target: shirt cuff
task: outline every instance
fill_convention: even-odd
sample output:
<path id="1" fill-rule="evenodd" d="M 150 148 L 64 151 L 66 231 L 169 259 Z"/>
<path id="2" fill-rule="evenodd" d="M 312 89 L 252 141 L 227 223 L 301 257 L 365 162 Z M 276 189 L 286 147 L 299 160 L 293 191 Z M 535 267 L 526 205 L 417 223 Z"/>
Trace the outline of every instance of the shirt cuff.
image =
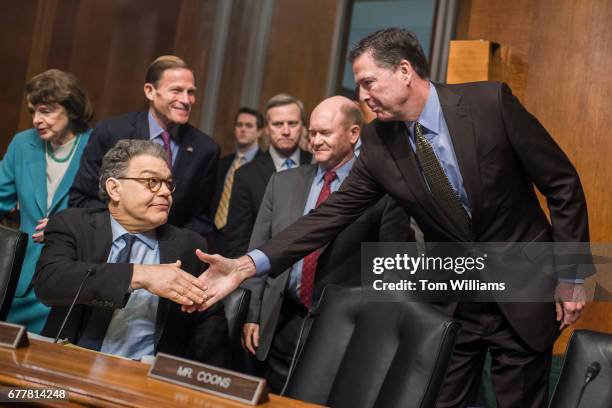
<path id="1" fill-rule="evenodd" d="M 256 272 L 255 277 L 259 277 L 263 276 L 269 272 L 271 268 L 271 264 L 269 259 L 267 255 L 260 250 L 254 249 L 246 254 L 252 259 L 254 263 L 256 268 Z"/>
<path id="2" fill-rule="evenodd" d="M 558 282 L 569 283 L 579 284 L 583 284 L 585 281 L 585 279 L 579 278 L 572 279 L 570 278 L 558 278 Z"/>

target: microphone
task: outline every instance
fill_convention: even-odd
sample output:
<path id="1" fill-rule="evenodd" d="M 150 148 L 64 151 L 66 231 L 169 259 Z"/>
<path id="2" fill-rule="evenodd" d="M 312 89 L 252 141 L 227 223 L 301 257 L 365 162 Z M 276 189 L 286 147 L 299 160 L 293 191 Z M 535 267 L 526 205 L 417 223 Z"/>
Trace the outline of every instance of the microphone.
<path id="1" fill-rule="evenodd" d="M 601 366 L 599 362 L 594 362 L 590 364 L 590 365 L 587 369 L 585 375 L 585 384 L 589 383 L 590 382 L 596 378 L 599 373 L 601 369 Z"/>
<path id="2" fill-rule="evenodd" d="M 587 386 L 590 382 L 596 378 L 599 373 L 601 369 L 601 364 L 596 361 L 590 364 L 587 368 L 585 374 L 584 384 L 581 388 L 577 403 L 575 408 L 579 408 L 582 397 Z"/>
<path id="3" fill-rule="evenodd" d="M 66 315 L 56 336 L 53 343 L 56 344 L 63 330 L 72 311 L 74 307 L 82 289 L 85 283 L 89 278 L 91 276 L 95 275 L 96 269 L 91 267 L 87 269 L 86 274 L 83 279 L 74 297 L 70 307 Z"/>

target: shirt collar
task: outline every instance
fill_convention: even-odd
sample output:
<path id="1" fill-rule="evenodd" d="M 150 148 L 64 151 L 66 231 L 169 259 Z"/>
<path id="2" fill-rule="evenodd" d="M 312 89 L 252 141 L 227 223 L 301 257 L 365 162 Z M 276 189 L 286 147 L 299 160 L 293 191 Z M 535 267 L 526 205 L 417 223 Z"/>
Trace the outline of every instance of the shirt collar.
<path id="1" fill-rule="evenodd" d="M 256 144 L 253 146 L 244 153 L 243 156 L 245 158 L 245 162 L 249 162 L 253 160 L 259 149 L 259 148 L 258 144 Z M 238 151 L 236 151 L 236 155 L 238 155 Z"/>
<path id="2" fill-rule="evenodd" d="M 288 157 L 283 156 L 271 145 L 269 149 L 270 154 L 272 158 L 276 169 L 279 170 L 286 160 L 288 158 L 292 159 L 293 162 L 296 167 L 300 165 L 300 149 L 298 148 Z"/>
<path id="3" fill-rule="evenodd" d="M 337 177 L 341 184 L 348 175 L 355 161 L 355 155 L 348 161 L 335 170 Z M 319 183 L 323 182 L 323 178 L 327 170 L 319 165 L 317 171 L 315 178 L 318 184 Z"/>
<path id="4" fill-rule="evenodd" d="M 417 121 L 430 132 L 436 134 L 436 135 L 440 133 L 441 125 L 440 121 L 441 119 L 441 107 L 438 95 L 434 85 L 429 81 L 429 94 L 425 105 Z M 406 126 L 413 132 L 414 122 L 406 122 Z"/>
<path id="5" fill-rule="evenodd" d="M 148 117 L 149 133 L 149 139 L 152 140 L 161 135 L 164 130 L 155 119 L 152 114 L 151 109 L 149 109 L 147 117 Z M 173 138 L 176 138 L 178 129 L 178 126 L 171 126 L 169 132 Z"/>
<path id="6" fill-rule="evenodd" d="M 158 242 L 156 238 L 155 231 L 149 231 L 147 232 L 134 234 L 137 238 L 148 246 L 152 250 L 156 249 Z M 123 226 L 110 215 L 111 228 L 112 232 L 112 242 L 114 243 L 124 235 L 129 233 Z"/>

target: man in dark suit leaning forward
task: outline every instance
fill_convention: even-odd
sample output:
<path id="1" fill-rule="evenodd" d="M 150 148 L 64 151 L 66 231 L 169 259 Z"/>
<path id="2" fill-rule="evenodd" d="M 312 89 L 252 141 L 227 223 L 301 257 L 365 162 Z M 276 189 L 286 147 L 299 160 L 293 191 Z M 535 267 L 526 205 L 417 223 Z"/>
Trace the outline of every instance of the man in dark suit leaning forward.
<path id="1" fill-rule="evenodd" d="M 204 247 L 205 241 L 199 234 L 167 224 L 174 185 L 164 149 L 152 141 L 124 140 L 108 151 L 103 160 L 99 185 L 102 198 L 108 201 L 107 209 L 68 209 L 51 218 L 45 234 L 45 245 L 38 263 L 33 283 L 36 294 L 44 304 L 53 307 L 42 334 L 55 337 L 79 286 L 84 281 L 83 287 L 61 336 L 80 346 L 133 359 L 140 359 L 159 351 L 221 365 L 225 364 L 225 348 L 228 340 L 227 324 L 222 307 L 192 316 L 180 311 L 180 305 L 191 305 L 204 300 L 204 286 L 196 277 L 200 274 L 202 265 L 195 255 L 195 249 Z"/>
<path id="2" fill-rule="evenodd" d="M 150 65 L 145 76 L 144 93 L 149 102 L 149 110 L 144 112 L 134 112 L 101 121 L 94 129 L 82 156 L 79 170 L 70 190 L 69 207 L 106 208 L 105 204 L 98 196 L 98 183 L 100 167 L 104 154 L 120 140 L 125 139 L 151 140 L 163 146 L 166 154 L 166 159 L 176 182 L 176 190 L 173 195 L 174 203 L 169 215 L 168 223 L 180 227 L 190 229 L 202 235 L 208 235 L 213 229 L 211 209 L 214 194 L 217 166 L 220 150 L 217 144 L 210 137 L 188 123 L 191 110 L 195 102 L 196 85 L 193 72 L 183 60 L 174 56 L 161 56 Z"/>
<path id="3" fill-rule="evenodd" d="M 244 278 L 265 273 L 271 267 L 275 275 L 329 240 L 387 192 L 417 221 L 427 242 L 492 242 L 521 243 L 562 242 L 580 243 L 588 241 L 588 221 L 584 192 L 574 167 L 543 126 L 520 103 L 505 84 L 492 82 L 445 85 L 430 83 L 426 58 L 415 36 L 406 30 L 393 28 L 378 31 L 363 39 L 352 49 L 350 56 L 361 96 L 378 118 L 364 129 L 361 154 L 341 188 L 321 206 L 246 256 L 231 260 L 215 255 L 202 255 L 201 259 L 212 265 L 204 278 L 212 297 L 203 307 L 210 305 L 233 289 Z M 461 323 L 462 327 L 438 403 L 442 407 L 461 407 L 470 403 L 488 349 L 492 357 L 491 374 L 499 407 L 543 407 L 547 405 L 547 385 L 553 344 L 560 330 L 578 319 L 584 304 L 583 273 L 575 265 L 553 274 L 535 274 L 526 280 L 534 286 L 549 288 L 556 301 L 529 303 L 447 303 L 442 309 Z M 546 197 L 551 223 L 539 205 L 534 186 Z M 540 253 L 549 265 L 555 265 L 553 256 Z M 530 255 L 524 252 L 525 263 Z M 578 295 L 565 297 L 566 292 Z"/>
<path id="4" fill-rule="evenodd" d="M 360 254 L 361 242 L 384 241 L 407 241 L 411 236 L 409 218 L 390 198 L 386 196 L 342 232 L 323 250 L 313 252 L 274 278 L 259 277 L 248 280 L 242 285 L 251 290 L 251 301 L 249 313 L 243 332 L 245 347 L 261 361 L 265 361 L 265 376 L 272 391 L 280 393 L 287 377 L 297 343 L 303 320 L 311 306 L 316 303 L 324 287 L 329 284 L 356 286 L 361 285 L 360 266 Z M 267 186 L 251 237 L 250 248 L 256 248 L 320 204 L 333 192 L 337 190 L 348 175 L 355 161 L 354 148 L 360 136 L 363 120 L 360 108 L 352 101 L 339 95 L 325 100 L 313 110 L 309 124 L 309 142 L 316 163 L 273 174 Z"/>

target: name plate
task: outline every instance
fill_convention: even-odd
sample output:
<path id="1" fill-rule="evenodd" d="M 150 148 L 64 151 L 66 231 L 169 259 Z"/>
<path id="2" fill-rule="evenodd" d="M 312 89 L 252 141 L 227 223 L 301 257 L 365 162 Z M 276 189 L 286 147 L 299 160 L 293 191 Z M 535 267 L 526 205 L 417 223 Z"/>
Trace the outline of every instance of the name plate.
<path id="1" fill-rule="evenodd" d="M 268 400 L 267 388 L 265 379 L 260 378 L 177 357 L 162 353 L 158 353 L 154 362 L 149 371 L 148 376 L 180 385 L 252 405 L 256 405 Z"/>
<path id="2" fill-rule="evenodd" d="M 0 346 L 5 347 L 14 348 L 25 347 L 29 345 L 27 334 L 26 326 L 4 322 L 0 322 Z"/>

